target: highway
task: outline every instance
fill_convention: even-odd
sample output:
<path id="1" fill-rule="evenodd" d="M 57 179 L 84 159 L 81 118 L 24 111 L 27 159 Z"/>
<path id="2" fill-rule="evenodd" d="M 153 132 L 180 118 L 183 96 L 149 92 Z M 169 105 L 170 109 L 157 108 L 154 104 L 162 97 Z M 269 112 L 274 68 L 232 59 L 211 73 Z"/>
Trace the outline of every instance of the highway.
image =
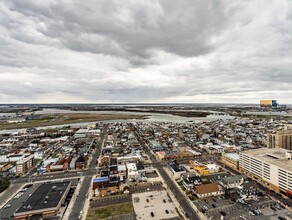
<path id="1" fill-rule="evenodd" d="M 83 211 L 85 201 L 88 197 L 88 191 L 90 187 L 93 174 L 90 175 L 85 177 L 83 181 L 79 192 L 75 192 L 74 195 L 76 196 L 76 200 L 71 211 L 69 219 L 77 219 L 81 217 L 80 215 L 81 211 Z M 107 133 L 108 124 L 105 124 L 102 130 L 102 132 L 99 140 L 95 147 L 95 149 L 89 166 L 91 170 L 95 168 L 96 162 L 101 152 Z"/>
<path id="2" fill-rule="evenodd" d="M 187 197 L 182 193 L 178 187 L 168 175 L 165 171 L 162 166 L 155 166 L 160 174 L 161 176 L 164 180 L 168 188 L 172 191 L 178 202 L 182 208 L 185 214 L 185 216 L 192 220 L 200 220 L 199 216 L 197 214 L 193 208 L 190 204 Z M 145 143 L 141 136 L 134 125 L 133 124 L 129 124 L 130 127 L 134 132 L 138 140 L 145 151 L 148 155 L 153 163 L 157 162 L 156 158 L 153 156 L 148 147 Z"/>

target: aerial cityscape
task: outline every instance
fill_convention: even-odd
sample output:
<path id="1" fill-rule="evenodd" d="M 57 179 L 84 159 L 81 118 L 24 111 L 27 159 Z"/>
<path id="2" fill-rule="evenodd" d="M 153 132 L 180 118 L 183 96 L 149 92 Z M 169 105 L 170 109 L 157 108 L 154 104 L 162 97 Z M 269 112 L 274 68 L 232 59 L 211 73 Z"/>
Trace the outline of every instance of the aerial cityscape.
<path id="1" fill-rule="evenodd" d="M 122 0 L 83 0 L 0 0 L 0 220 L 243 220 L 292 220 L 292 28 L 292 0 L 207 0 Z"/>

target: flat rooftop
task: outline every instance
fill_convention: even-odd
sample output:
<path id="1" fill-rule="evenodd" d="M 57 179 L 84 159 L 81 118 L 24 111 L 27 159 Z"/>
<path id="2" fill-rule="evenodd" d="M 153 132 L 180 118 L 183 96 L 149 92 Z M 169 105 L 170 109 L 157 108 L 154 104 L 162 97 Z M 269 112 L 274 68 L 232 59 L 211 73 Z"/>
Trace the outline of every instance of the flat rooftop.
<path id="1" fill-rule="evenodd" d="M 174 204 L 169 198 L 166 191 L 162 190 L 163 191 L 154 191 L 142 193 L 133 194 L 132 198 L 133 202 L 133 204 L 137 219 L 141 220 L 158 219 L 165 219 L 178 220 L 180 219 L 178 214 L 175 208 L 176 208 Z M 151 213 L 152 212 L 154 216 L 152 218 Z"/>
<path id="2" fill-rule="evenodd" d="M 268 163 L 276 166 L 288 171 L 288 172 L 292 172 L 292 160 L 288 160 L 286 157 L 286 153 L 291 153 L 291 151 L 283 149 L 273 148 L 274 149 L 266 148 L 260 148 L 258 149 L 241 152 L 241 154 L 249 156 L 259 160 L 263 162 L 267 162 Z"/>
<path id="3" fill-rule="evenodd" d="M 32 194 L 24 203 L 15 213 L 16 214 L 20 214 L 26 212 L 32 211 L 36 211 L 46 209 L 56 208 L 65 194 L 68 190 L 66 190 L 70 187 L 71 183 L 70 181 L 66 181 L 62 182 L 59 182 L 45 183 L 39 186 Z"/>
<path id="4" fill-rule="evenodd" d="M 225 157 L 234 161 L 239 161 L 239 154 L 233 153 L 225 153 L 224 155 Z"/>

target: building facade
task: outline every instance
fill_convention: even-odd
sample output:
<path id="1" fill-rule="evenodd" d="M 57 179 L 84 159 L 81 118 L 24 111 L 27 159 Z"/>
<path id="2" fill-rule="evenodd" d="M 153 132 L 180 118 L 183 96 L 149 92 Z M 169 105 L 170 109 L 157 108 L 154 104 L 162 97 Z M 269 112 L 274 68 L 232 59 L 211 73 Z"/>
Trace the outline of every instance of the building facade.
<path id="1" fill-rule="evenodd" d="M 276 133 L 272 134 L 268 134 L 267 137 L 267 147 L 270 148 L 281 148 L 289 150 L 292 150 L 292 128 L 291 130 L 277 131 Z"/>
<path id="2" fill-rule="evenodd" d="M 292 191 L 292 152 L 282 149 L 275 149 L 262 148 L 243 152 L 240 153 L 239 166 L 239 170 L 243 173 L 265 186 L 274 191 L 279 193 L 279 192 L 291 195 Z"/>
<path id="3" fill-rule="evenodd" d="M 224 164 L 229 167 L 235 170 L 238 170 L 239 168 L 239 155 L 235 153 L 225 153 L 224 155 L 223 153 L 221 159 Z"/>
<path id="4" fill-rule="evenodd" d="M 30 155 L 30 156 L 22 158 L 16 162 L 16 173 L 20 175 L 22 175 L 26 173 L 33 167 L 33 163 L 34 155 Z"/>
<path id="5" fill-rule="evenodd" d="M 260 107 L 271 107 L 269 108 L 273 107 L 277 107 L 278 105 L 276 100 L 260 100 Z"/>

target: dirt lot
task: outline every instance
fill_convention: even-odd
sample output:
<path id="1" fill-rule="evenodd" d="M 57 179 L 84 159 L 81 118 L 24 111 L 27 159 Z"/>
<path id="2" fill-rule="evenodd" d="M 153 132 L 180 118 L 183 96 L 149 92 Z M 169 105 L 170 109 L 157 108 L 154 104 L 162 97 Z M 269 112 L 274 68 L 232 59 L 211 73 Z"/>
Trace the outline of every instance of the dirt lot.
<path id="1" fill-rule="evenodd" d="M 89 209 L 86 219 L 87 220 L 103 219 L 106 218 L 123 215 L 130 214 L 134 212 L 132 203 L 131 202 L 129 203 L 122 203 L 117 205 L 101 207 L 102 208 L 95 208 Z"/>

